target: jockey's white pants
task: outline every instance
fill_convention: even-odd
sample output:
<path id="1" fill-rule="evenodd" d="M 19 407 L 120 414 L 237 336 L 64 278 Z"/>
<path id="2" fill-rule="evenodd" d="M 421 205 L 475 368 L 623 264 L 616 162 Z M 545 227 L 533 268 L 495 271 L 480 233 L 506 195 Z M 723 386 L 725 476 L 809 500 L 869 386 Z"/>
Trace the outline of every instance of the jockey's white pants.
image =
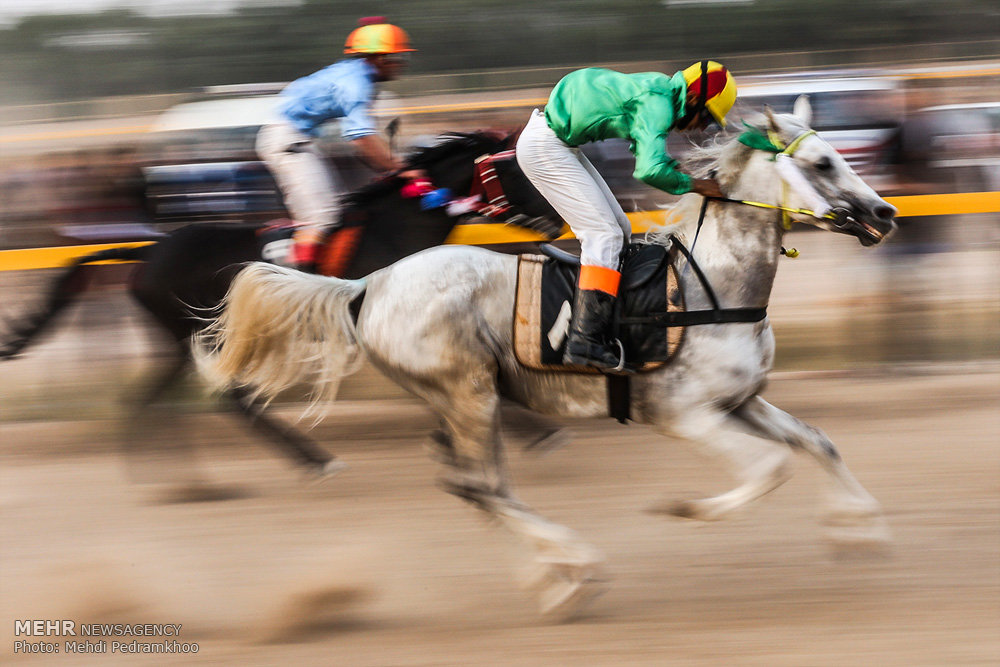
<path id="1" fill-rule="evenodd" d="M 333 169 L 329 167 L 317 151 L 311 138 L 300 132 L 289 123 L 279 121 L 262 127 L 257 134 L 256 150 L 271 172 L 283 196 L 286 207 L 297 225 L 319 231 L 326 231 L 339 224 L 340 209 L 341 181 Z"/>
<path id="2" fill-rule="evenodd" d="M 581 243 L 581 264 L 591 266 L 598 266 L 618 271 L 622 247 L 630 239 L 631 223 L 603 178 L 580 150 L 569 146 L 559 139 L 548 125 L 543 113 L 536 109 L 519 138 L 516 148 L 517 162 L 530 181 L 548 201 L 570 227 Z"/>

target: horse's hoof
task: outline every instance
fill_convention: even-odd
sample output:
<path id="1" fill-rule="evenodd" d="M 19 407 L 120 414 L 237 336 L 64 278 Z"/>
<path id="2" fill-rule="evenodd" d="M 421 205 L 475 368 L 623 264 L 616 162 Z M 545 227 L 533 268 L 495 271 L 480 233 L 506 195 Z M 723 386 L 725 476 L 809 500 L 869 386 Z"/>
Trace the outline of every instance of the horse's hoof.
<path id="1" fill-rule="evenodd" d="M 835 557 L 839 558 L 873 556 L 878 557 L 888 556 L 891 550 L 892 536 L 885 519 L 880 516 L 869 520 L 851 524 L 843 523 L 826 526 L 825 535 Z"/>
<path id="2" fill-rule="evenodd" d="M 327 481 L 349 467 L 346 463 L 338 459 L 334 458 L 322 464 L 317 464 L 310 467 L 307 473 L 310 481 L 320 482 Z"/>
<path id="3" fill-rule="evenodd" d="M 702 500 L 682 500 L 663 503 L 651 506 L 645 510 L 648 514 L 667 515 L 679 518 L 702 521 L 717 521 L 725 518 L 725 513 L 709 507 Z"/>
<path id="4" fill-rule="evenodd" d="M 440 429 L 436 429 L 429 434 L 429 441 L 425 443 L 425 448 L 431 459 L 438 463 L 446 465 L 455 465 L 456 459 L 454 448 L 448 436 Z"/>
<path id="5" fill-rule="evenodd" d="M 833 528 L 863 526 L 884 522 L 881 507 L 876 503 L 843 503 L 827 513 L 822 519 L 822 523 Z"/>
<path id="6" fill-rule="evenodd" d="M 543 455 L 550 453 L 567 445 L 571 442 L 573 436 L 571 430 L 566 428 L 559 428 L 524 446 L 523 450 L 532 454 Z"/>
<path id="7" fill-rule="evenodd" d="M 607 591 L 609 587 L 606 581 L 598 579 L 570 580 L 561 579 L 553 582 L 540 593 L 539 600 L 541 614 L 546 618 L 555 622 L 566 622 L 577 616 L 580 611 L 598 597 Z"/>

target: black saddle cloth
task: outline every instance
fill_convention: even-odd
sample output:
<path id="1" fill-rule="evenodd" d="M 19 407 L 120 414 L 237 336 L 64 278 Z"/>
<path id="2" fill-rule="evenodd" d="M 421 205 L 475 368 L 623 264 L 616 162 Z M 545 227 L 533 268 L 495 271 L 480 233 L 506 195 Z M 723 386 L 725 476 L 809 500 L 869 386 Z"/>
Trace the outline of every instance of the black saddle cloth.
<path id="1" fill-rule="evenodd" d="M 622 319 L 641 319 L 652 313 L 665 313 L 669 310 L 683 310 L 681 294 L 668 282 L 672 259 L 670 250 L 663 245 L 634 243 L 627 248 L 612 326 L 612 334 L 622 342 L 627 366 L 635 368 L 644 364 L 669 361 L 671 351 L 665 328 L 649 322 L 623 322 Z M 578 262 L 564 261 L 550 257 L 542 268 L 541 327 L 543 332 L 550 332 L 560 326 L 560 314 L 568 305 L 572 307 L 580 267 Z M 542 335 L 541 361 L 546 364 L 561 365 L 567 336 Z"/>

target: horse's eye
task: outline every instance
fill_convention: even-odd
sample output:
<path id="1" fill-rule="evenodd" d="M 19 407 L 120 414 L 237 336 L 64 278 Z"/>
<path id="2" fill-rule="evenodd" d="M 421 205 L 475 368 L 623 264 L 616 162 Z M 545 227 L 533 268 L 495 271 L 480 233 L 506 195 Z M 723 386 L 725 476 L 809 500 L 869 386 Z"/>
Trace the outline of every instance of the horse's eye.
<path id="1" fill-rule="evenodd" d="M 832 167 L 832 163 L 828 156 L 823 156 L 817 160 L 814 166 L 818 170 L 822 172 L 829 171 Z"/>

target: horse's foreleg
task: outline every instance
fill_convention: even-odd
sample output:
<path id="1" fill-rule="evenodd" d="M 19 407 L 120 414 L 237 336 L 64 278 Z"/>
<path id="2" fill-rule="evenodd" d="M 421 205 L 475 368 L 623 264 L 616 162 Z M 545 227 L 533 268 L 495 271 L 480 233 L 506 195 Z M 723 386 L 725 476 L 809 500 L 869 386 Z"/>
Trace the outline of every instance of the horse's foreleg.
<path id="1" fill-rule="evenodd" d="M 789 452 L 770 443 L 728 429 L 729 417 L 723 412 L 708 408 L 688 411 L 680 418 L 664 424 L 656 424 L 656 430 L 666 435 L 682 438 L 727 462 L 734 475 L 743 482 L 728 492 L 707 498 L 678 501 L 653 506 L 649 511 L 700 520 L 721 520 L 731 513 L 777 488 L 791 476 L 788 464 Z"/>
<path id="2" fill-rule="evenodd" d="M 780 442 L 809 453 L 835 481 L 835 497 L 829 516 L 833 537 L 843 540 L 883 541 L 887 536 L 879 503 L 857 480 L 847 467 L 833 443 L 822 431 L 807 424 L 770 404 L 759 396 L 755 396 L 732 413 L 732 417 L 738 420 L 754 434 Z"/>

